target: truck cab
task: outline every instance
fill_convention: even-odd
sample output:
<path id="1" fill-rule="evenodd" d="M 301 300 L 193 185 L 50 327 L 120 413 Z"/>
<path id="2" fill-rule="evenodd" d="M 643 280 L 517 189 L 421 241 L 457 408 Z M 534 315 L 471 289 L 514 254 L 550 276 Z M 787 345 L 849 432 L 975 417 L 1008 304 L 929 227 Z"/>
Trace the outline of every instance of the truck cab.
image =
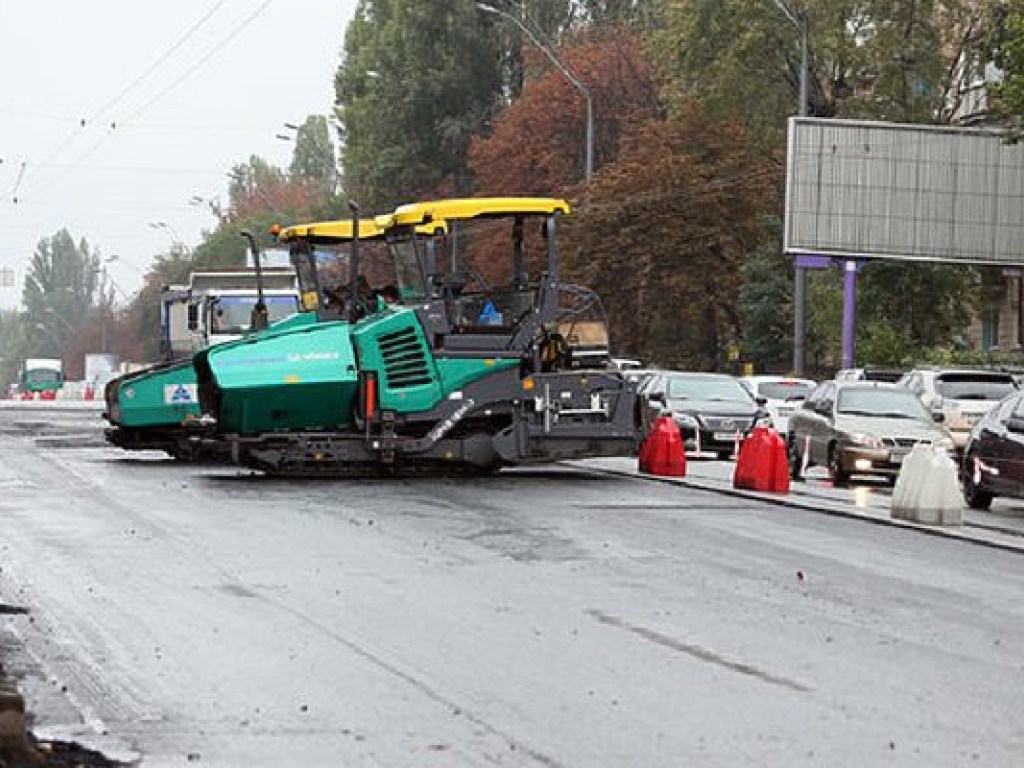
<path id="1" fill-rule="evenodd" d="M 250 332 L 253 310 L 258 300 L 255 273 L 250 271 L 194 272 L 188 285 L 170 286 L 163 291 L 161 313 L 161 355 L 166 361 L 186 358 L 210 346 L 236 340 Z M 300 310 L 295 274 L 291 269 L 263 269 L 264 298 L 270 324 L 294 314 Z"/>
<path id="2" fill-rule="evenodd" d="M 37 396 L 43 399 L 51 399 L 56 396 L 56 392 L 62 388 L 64 382 L 63 365 L 61 359 L 39 358 L 30 358 L 25 360 L 20 377 L 20 389 L 23 395 L 33 397 Z"/>

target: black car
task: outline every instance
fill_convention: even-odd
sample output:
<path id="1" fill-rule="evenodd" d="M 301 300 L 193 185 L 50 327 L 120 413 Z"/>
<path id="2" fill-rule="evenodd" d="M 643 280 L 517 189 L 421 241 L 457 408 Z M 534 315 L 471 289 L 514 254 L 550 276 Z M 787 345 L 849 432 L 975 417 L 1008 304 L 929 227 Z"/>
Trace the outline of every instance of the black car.
<path id="1" fill-rule="evenodd" d="M 737 442 L 758 422 L 769 424 L 769 414 L 736 377 L 724 374 L 679 372 L 658 372 L 645 383 L 641 392 L 648 404 L 648 417 L 669 411 L 679 428 L 687 450 L 715 452 L 720 459 L 729 458 L 734 452 Z"/>
<path id="2" fill-rule="evenodd" d="M 1024 498 L 1024 394 L 1018 392 L 1006 398 L 975 423 L 965 445 L 961 470 L 965 499 L 968 505 L 975 509 L 988 509 L 996 496 Z"/>

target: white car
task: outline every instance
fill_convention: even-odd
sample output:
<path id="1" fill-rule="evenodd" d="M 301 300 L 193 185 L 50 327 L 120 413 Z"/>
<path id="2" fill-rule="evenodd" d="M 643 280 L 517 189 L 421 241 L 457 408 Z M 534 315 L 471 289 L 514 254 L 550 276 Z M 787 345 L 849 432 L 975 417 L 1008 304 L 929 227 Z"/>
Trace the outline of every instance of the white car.
<path id="1" fill-rule="evenodd" d="M 764 399 L 765 407 L 770 413 L 773 425 L 781 436 L 787 433 L 789 416 L 818 384 L 814 380 L 773 375 L 755 375 L 743 377 L 741 381 L 754 397 Z"/>
<path id="2" fill-rule="evenodd" d="M 921 368 L 909 371 L 898 383 L 914 392 L 931 411 L 943 413 L 944 424 L 953 437 L 957 451 L 962 451 L 968 441 L 972 428 L 980 419 L 1005 398 L 1018 390 L 1017 381 L 1011 373 L 984 369 L 938 369 Z"/>

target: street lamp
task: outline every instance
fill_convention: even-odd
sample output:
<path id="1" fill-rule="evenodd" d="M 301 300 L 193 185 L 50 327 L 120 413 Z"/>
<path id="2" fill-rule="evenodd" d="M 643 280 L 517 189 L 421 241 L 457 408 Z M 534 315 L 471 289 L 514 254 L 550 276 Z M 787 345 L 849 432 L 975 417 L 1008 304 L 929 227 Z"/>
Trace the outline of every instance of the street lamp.
<path id="1" fill-rule="evenodd" d="M 794 347 L 793 367 L 795 375 L 802 376 L 805 370 L 806 322 L 806 268 L 796 263 L 794 270 Z M 808 34 L 806 13 L 798 14 L 787 4 L 786 0 L 773 0 L 773 2 L 791 24 L 799 31 L 801 38 L 801 68 L 799 84 L 799 93 L 798 116 L 805 117 L 808 112 Z"/>
<path id="2" fill-rule="evenodd" d="M 172 245 L 179 249 L 186 254 L 191 254 L 190 250 L 184 243 L 177 231 L 170 225 L 163 221 L 149 222 L 149 227 L 155 229 L 161 229 L 167 231 L 172 239 Z"/>
<path id="3" fill-rule="evenodd" d="M 293 141 L 296 137 L 292 134 L 296 134 L 299 130 L 299 126 L 293 123 L 285 122 L 282 127 L 283 129 L 292 132 L 290 133 L 278 132 L 275 136 L 275 138 L 285 141 Z"/>
<path id="4" fill-rule="evenodd" d="M 156 229 L 163 229 L 168 231 L 174 238 L 176 242 L 181 242 L 181 238 L 173 227 L 164 221 L 160 221 L 156 222 L 149 222 L 149 227 Z"/>
<path id="5" fill-rule="evenodd" d="M 102 263 L 102 268 L 97 272 L 102 275 L 104 283 L 108 281 L 120 294 L 127 304 L 131 302 L 130 298 L 117 281 L 113 278 L 106 266 L 117 262 L 127 266 L 137 273 L 145 280 L 145 276 L 138 268 L 126 261 L 122 261 L 120 255 L 116 254 L 112 254 L 104 259 Z"/>
<path id="6" fill-rule="evenodd" d="M 586 145 L 585 176 L 588 182 L 591 178 L 593 173 L 594 151 L 594 126 L 592 97 L 589 90 L 572 70 L 560 60 L 550 48 L 542 43 L 534 33 L 518 18 L 500 9 L 482 2 L 477 2 L 476 7 L 485 12 L 497 15 L 506 19 L 518 26 L 533 44 L 543 52 L 565 77 L 584 97 L 586 105 Z"/>
<path id="7" fill-rule="evenodd" d="M 807 116 L 808 88 L 808 34 L 806 16 L 803 12 L 799 14 L 789 7 L 786 0 L 773 0 L 773 2 L 786 18 L 797 30 L 801 36 L 801 68 L 799 86 L 798 114 L 802 117 Z"/>

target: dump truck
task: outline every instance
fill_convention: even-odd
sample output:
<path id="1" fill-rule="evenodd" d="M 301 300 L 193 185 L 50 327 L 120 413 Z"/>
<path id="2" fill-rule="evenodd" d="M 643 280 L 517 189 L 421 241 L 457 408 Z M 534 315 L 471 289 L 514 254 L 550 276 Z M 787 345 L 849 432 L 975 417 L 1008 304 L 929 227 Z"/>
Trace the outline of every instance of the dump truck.
<path id="1" fill-rule="evenodd" d="M 324 286 L 316 284 L 320 253 L 360 227 L 358 214 L 347 230 L 337 221 L 282 229 L 277 238 L 291 249 L 293 263 L 307 265 L 302 291 L 319 315 L 318 323 L 211 347 L 194 356 L 201 410 L 220 440 L 229 442 L 233 461 L 270 474 L 289 476 L 355 476 L 421 472 L 491 472 L 506 466 L 592 456 L 628 455 L 636 451 L 639 425 L 635 386 L 613 370 L 586 366 L 587 354 L 576 354 L 559 328 L 572 327 L 583 286 L 571 286 L 571 300 L 565 303 L 556 239 L 556 222 L 570 211 L 566 201 L 547 198 L 469 198 L 409 204 L 373 221 L 383 234 L 392 263 L 396 301 L 385 300 L 387 286 L 374 287 L 361 271 L 359 240 L 352 245 L 347 278 L 331 318 Z"/>
<path id="2" fill-rule="evenodd" d="M 210 346 L 229 342 L 279 322 L 304 322 L 297 314 L 301 308 L 294 269 L 288 268 L 260 268 L 261 256 L 251 240 L 255 269 L 194 271 L 187 285 L 169 287 L 162 291 L 160 341 L 161 361 L 153 366 L 113 379 L 104 388 L 106 407 L 104 415 L 110 426 L 104 431 L 107 442 L 127 450 L 161 450 L 181 460 L 217 457 L 219 453 L 210 442 L 201 450 L 195 437 L 200 431 L 196 377 L 191 358 L 195 353 Z"/>
<path id="3" fill-rule="evenodd" d="M 165 361 L 184 359 L 207 347 L 240 338 L 251 330 L 251 315 L 259 296 L 256 279 L 261 279 L 263 284 L 262 295 L 271 323 L 296 313 L 299 309 L 295 273 L 291 268 L 263 268 L 258 275 L 255 270 L 194 271 L 187 285 L 165 286 L 161 293 L 161 354 Z"/>

